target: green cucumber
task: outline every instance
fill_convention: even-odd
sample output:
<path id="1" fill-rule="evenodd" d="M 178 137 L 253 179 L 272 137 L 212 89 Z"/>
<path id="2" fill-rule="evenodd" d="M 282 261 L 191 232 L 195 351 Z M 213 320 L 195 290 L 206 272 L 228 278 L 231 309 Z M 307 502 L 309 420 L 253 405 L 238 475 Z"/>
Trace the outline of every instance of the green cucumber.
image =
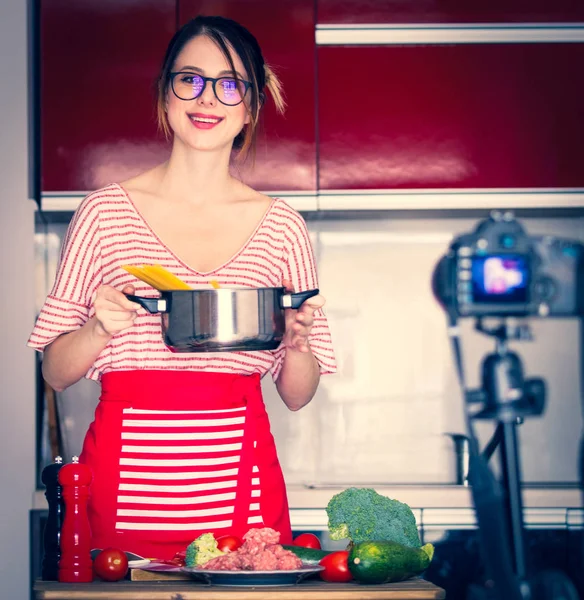
<path id="1" fill-rule="evenodd" d="M 355 580 L 368 584 L 386 583 L 406 580 L 422 573 L 429 565 L 432 559 L 434 551 L 432 544 L 427 544 L 420 548 L 413 548 L 404 546 L 396 542 L 388 541 L 369 541 L 359 543 L 352 546 L 348 559 L 348 567 Z"/>
<path id="2" fill-rule="evenodd" d="M 283 545 L 283 548 L 292 552 L 302 560 L 304 564 L 313 565 L 318 565 L 320 561 L 325 556 L 331 553 L 331 551 L 327 551 L 315 549 L 292 545 Z"/>

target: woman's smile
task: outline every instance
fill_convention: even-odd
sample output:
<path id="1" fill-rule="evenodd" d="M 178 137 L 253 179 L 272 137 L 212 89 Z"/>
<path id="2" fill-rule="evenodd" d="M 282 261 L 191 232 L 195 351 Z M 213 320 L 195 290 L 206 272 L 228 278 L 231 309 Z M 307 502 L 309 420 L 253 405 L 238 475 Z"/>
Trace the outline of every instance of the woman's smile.
<path id="1" fill-rule="evenodd" d="M 201 113 L 188 113 L 188 117 L 196 128 L 199 129 L 206 130 L 214 128 L 217 125 L 222 122 L 224 118 L 213 115 L 209 115 Z"/>

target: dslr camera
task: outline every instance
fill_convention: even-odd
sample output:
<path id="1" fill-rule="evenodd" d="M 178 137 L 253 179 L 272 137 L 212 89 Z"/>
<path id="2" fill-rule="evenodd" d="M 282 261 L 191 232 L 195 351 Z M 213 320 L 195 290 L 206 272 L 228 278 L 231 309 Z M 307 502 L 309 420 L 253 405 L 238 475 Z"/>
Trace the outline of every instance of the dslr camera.
<path id="1" fill-rule="evenodd" d="M 529 236 L 512 213 L 495 211 L 488 218 L 480 222 L 473 232 L 461 235 L 453 240 L 446 255 L 441 258 L 434 271 L 432 285 L 435 296 L 451 317 L 578 317 L 584 315 L 584 245 L 579 242 L 548 236 Z"/>

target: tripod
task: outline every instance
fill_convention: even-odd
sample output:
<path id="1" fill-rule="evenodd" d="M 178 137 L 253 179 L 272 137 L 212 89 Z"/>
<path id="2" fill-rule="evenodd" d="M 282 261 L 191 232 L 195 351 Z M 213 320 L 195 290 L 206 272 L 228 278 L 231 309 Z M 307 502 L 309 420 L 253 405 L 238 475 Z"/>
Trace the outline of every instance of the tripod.
<path id="1" fill-rule="evenodd" d="M 502 599 L 520 598 L 569 600 L 578 596 L 573 584 L 563 573 L 554 571 L 539 574 L 536 580 L 528 583 L 524 544 L 524 528 L 519 449 L 517 429 L 525 417 L 542 415 L 545 404 L 545 382 L 540 378 L 524 379 L 520 357 L 508 348 L 509 340 L 531 340 L 531 332 L 527 325 L 512 326 L 504 320 L 496 327 L 487 329 L 479 317 L 474 328 L 496 339 L 496 351 L 487 355 L 482 364 L 482 388 L 466 391 L 465 400 L 468 405 L 480 405 L 479 410 L 469 415 L 469 429 L 472 434 L 472 420 L 495 420 L 497 424 L 494 434 L 483 452 L 479 454 L 476 439 L 472 436 L 469 478 L 481 536 L 485 560 L 492 586 L 490 591 L 474 586 L 469 593 L 471 598 L 488 598 L 494 596 Z M 500 482 L 495 480 L 487 465 L 489 459 L 498 447 L 501 471 Z"/>

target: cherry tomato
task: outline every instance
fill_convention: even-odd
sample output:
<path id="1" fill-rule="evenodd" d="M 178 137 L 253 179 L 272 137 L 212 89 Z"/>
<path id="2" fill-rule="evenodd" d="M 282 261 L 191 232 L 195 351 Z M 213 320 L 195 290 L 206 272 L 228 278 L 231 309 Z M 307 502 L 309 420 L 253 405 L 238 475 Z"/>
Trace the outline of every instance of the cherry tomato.
<path id="1" fill-rule="evenodd" d="M 321 544 L 319 538 L 315 535 L 311 533 L 303 533 L 295 537 L 293 541 L 293 545 L 308 548 L 317 549 L 321 549 Z"/>
<path id="2" fill-rule="evenodd" d="M 241 546 L 243 542 L 237 536 L 231 535 L 225 535 L 217 538 L 217 548 L 223 552 L 231 552 L 237 550 Z"/>
<path id="3" fill-rule="evenodd" d="M 337 551 L 325 556 L 320 562 L 320 565 L 326 568 L 320 572 L 320 576 L 324 581 L 331 582 L 348 582 L 353 578 L 348 568 L 348 551 Z"/>
<path id="4" fill-rule="evenodd" d="M 126 554 L 119 549 L 110 547 L 103 550 L 99 553 L 93 562 L 93 568 L 96 575 L 103 580 L 108 581 L 117 581 L 125 577 L 128 570 L 128 560 Z"/>

